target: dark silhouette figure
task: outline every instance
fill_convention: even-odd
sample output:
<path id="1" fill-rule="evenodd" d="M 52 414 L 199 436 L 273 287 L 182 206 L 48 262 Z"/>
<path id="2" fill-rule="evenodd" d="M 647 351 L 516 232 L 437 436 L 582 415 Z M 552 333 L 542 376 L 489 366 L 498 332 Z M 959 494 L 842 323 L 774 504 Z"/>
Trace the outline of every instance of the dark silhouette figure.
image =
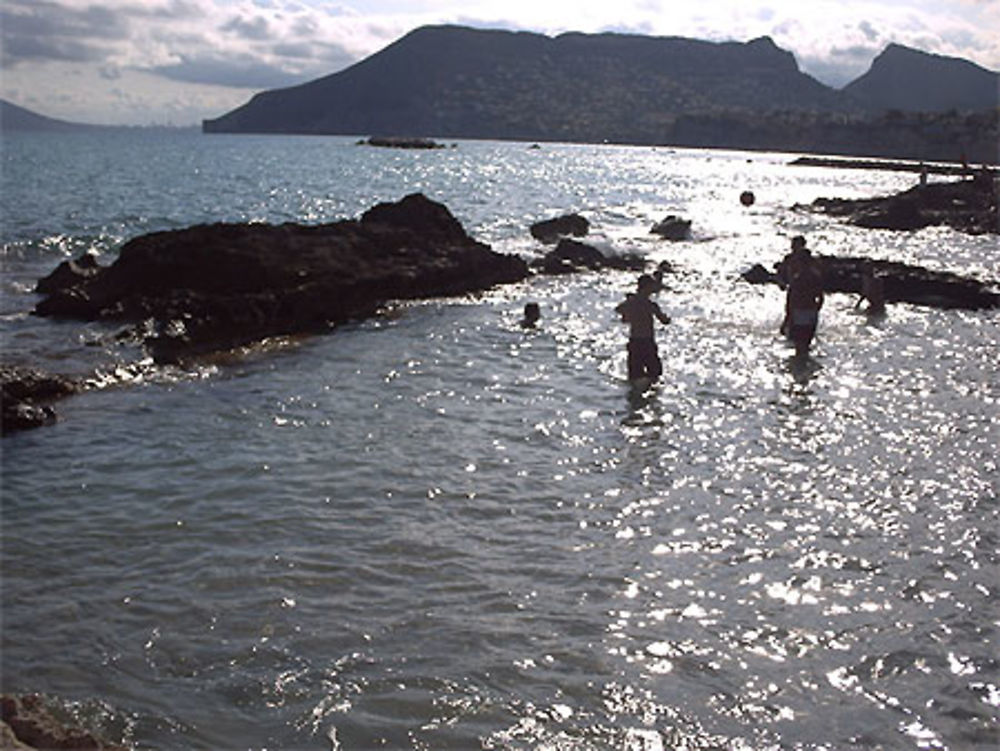
<path id="1" fill-rule="evenodd" d="M 628 347 L 628 378 L 633 381 L 644 378 L 653 381 L 659 378 L 662 373 L 662 363 L 659 357 L 655 340 L 653 318 L 664 324 L 670 323 L 670 319 L 649 296 L 659 290 L 661 285 L 654 277 L 644 274 L 638 279 L 636 292 L 628 294 L 625 300 L 615 308 L 622 321 L 628 323 L 630 327 Z"/>
<path id="2" fill-rule="evenodd" d="M 519 324 L 524 328 L 535 328 L 540 318 L 540 307 L 538 303 L 534 302 L 527 302 L 524 307 L 524 315 Z"/>
<path id="3" fill-rule="evenodd" d="M 817 328 L 819 313 L 824 301 L 823 278 L 822 270 L 818 261 L 812 258 L 803 241 L 800 256 L 792 266 L 789 275 L 786 302 L 786 317 L 785 322 L 787 334 L 794 344 L 797 359 L 802 359 L 807 355 Z"/>

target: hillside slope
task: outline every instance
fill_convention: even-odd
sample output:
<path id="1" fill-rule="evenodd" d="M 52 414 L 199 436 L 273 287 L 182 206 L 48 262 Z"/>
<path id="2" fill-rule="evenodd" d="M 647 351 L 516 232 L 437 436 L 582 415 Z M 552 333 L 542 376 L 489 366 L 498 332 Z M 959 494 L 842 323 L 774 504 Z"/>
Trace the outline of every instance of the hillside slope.
<path id="1" fill-rule="evenodd" d="M 205 132 L 310 133 L 348 134 L 399 133 L 457 137 L 544 140 L 660 142 L 679 114 L 729 109 L 762 112 L 772 109 L 807 111 L 849 111 L 856 108 L 848 98 L 800 72 L 793 56 L 765 37 L 746 43 L 714 43 L 687 39 L 611 34 L 565 34 L 554 39 L 538 34 L 445 26 L 420 28 L 344 71 L 295 87 L 264 92 L 236 110 L 203 124 Z"/>
<path id="2" fill-rule="evenodd" d="M 955 110 L 984 110 L 997 108 L 1000 95 L 1000 74 L 985 69 L 966 60 L 931 54 L 891 43 L 874 61 L 869 71 L 845 87 L 843 91 L 872 109 L 924 112 Z"/>

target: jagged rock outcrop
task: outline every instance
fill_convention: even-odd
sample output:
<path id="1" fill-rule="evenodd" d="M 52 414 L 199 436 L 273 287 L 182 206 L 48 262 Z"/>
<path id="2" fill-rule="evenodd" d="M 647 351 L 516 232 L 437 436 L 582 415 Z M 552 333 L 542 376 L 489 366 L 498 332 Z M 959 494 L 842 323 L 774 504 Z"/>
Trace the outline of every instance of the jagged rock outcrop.
<path id="1" fill-rule="evenodd" d="M 957 230 L 973 234 L 1000 233 L 1000 218 L 998 214 L 998 183 L 992 172 L 984 172 L 974 178 L 955 182 L 936 182 L 917 186 L 896 195 L 863 199 L 840 199 L 818 198 L 810 205 L 811 209 L 835 216 L 847 217 L 853 224 L 868 228 L 902 230 L 915 230 L 934 225 L 945 225 Z"/>
<path id="2" fill-rule="evenodd" d="M 54 271 L 36 283 L 35 292 L 42 294 L 48 294 L 80 283 L 100 273 L 101 268 L 94 254 L 88 252 L 83 254 L 78 259 L 71 259 L 60 263 Z"/>
<path id="3" fill-rule="evenodd" d="M 983 281 L 949 272 L 932 270 L 919 266 L 884 260 L 854 257 L 816 256 L 822 269 L 824 291 L 831 292 L 861 294 L 863 268 L 869 263 L 874 273 L 882 279 L 886 303 L 903 302 L 936 308 L 977 310 L 1000 307 L 1000 295 L 996 290 L 997 284 Z M 781 283 L 778 274 L 757 263 L 742 275 L 744 280 L 752 284 Z"/>
<path id="4" fill-rule="evenodd" d="M 80 391 L 83 387 L 80 381 L 65 376 L 46 373 L 36 368 L 7 365 L 0 365 L 0 435 L 50 424 L 56 420 L 56 414 L 52 406 L 53 402 Z"/>
<path id="5" fill-rule="evenodd" d="M 54 749 L 84 749 L 92 751 L 125 751 L 125 746 L 108 742 L 86 729 L 60 719 L 47 707 L 43 698 L 38 695 L 17 696 L 5 694 L 0 696 L 0 748 L 13 751 L 48 751 Z"/>
<path id="6" fill-rule="evenodd" d="M 385 301 L 460 294 L 520 280 L 530 274 L 527 265 L 520 257 L 499 254 L 469 236 L 446 207 L 415 193 L 398 202 L 377 205 L 357 219 L 322 225 L 213 224 L 149 234 L 132 239 L 122 247 L 117 261 L 97 273 L 54 289 L 35 308 L 37 315 L 121 321 L 136 324 L 152 320 L 156 331 L 145 342 L 157 362 L 174 362 L 255 342 L 271 336 L 322 331 L 337 323 L 372 315 Z"/>
<path id="7" fill-rule="evenodd" d="M 676 215 L 669 215 L 652 227 L 650 231 L 651 233 L 672 241 L 682 241 L 690 238 L 690 233 L 692 222 Z"/>
<path id="8" fill-rule="evenodd" d="M 581 242 L 564 237 L 558 242 L 557 247 L 541 258 L 531 264 L 534 269 L 547 274 L 565 274 L 585 270 L 599 270 L 605 268 L 642 271 L 646 264 L 644 259 L 635 255 L 607 255 L 597 248 Z"/>
<path id="9" fill-rule="evenodd" d="M 590 226 L 588 220 L 583 216 L 574 213 L 536 222 L 530 226 L 529 230 L 533 238 L 544 244 L 556 244 L 561 238 L 569 236 L 580 237 L 588 235 Z"/>

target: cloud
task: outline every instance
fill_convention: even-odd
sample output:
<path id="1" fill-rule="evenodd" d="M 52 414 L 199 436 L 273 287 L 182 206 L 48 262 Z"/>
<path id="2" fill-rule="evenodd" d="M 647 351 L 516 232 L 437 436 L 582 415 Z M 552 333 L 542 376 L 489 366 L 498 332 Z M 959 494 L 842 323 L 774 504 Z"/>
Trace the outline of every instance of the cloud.
<path id="1" fill-rule="evenodd" d="M 2 44 L 2 67 L 7 68 L 24 61 L 59 60 L 82 62 L 100 61 L 107 56 L 111 47 L 109 43 L 127 39 L 129 28 L 105 8 L 94 6 L 82 9 L 67 8 L 44 0 L 5 0 L 0 7 L 0 40 Z"/>
<path id="2" fill-rule="evenodd" d="M 267 19 L 259 14 L 251 18 L 246 18 L 241 16 L 235 17 L 222 27 L 222 31 L 230 32 L 247 40 L 262 41 L 270 39 L 272 34 L 270 26 Z"/>
<path id="3" fill-rule="evenodd" d="M 149 68 L 150 72 L 160 75 L 173 81 L 250 89 L 280 88 L 303 82 L 304 78 L 281 67 L 268 64 L 253 56 L 228 56 L 224 58 L 204 56 L 200 57 L 181 56 L 178 61 L 170 64 Z"/>
<path id="4" fill-rule="evenodd" d="M 0 10 L 4 69 L 11 69 L 19 65 L 52 62 L 94 63 L 104 67 L 149 71 L 179 81 L 265 89 L 302 80 L 305 75 L 325 75 L 356 60 L 371 51 L 364 46 L 372 39 L 372 27 L 363 19 L 338 6 L 313 7 L 294 0 L 253 1 L 189 0 L 3 0 Z"/>

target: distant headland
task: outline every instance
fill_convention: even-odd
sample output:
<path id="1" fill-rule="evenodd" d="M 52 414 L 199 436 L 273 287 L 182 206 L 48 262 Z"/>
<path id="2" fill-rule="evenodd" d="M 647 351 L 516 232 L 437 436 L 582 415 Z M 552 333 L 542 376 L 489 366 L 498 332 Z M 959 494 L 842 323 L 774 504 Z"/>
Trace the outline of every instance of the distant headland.
<path id="1" fill-rule="evenodd" d="M 411 138 L 456 138 L 708 147 L 997 164 L 999 74 L 965 60 L 940 56 L 892 44 L 875 59 L 869 71 L 840 90 L 831 88 L 800 71 L 794 56 L 765 37 L 742 43 L 619 34 L 568 33 L 552 38 L 540 34 L 448 26 L 419 27 L 386 48 L 340 72 L 293 87 L 262 92 L 237 109 L 202 124 L 205 133 L 339 134 L 344 135 L 391 134 Z"/>
<path id="2" fill-rule="evenodd" d="M 0 132 L 35 132 L 68 133 L 117 131 L 140 131 L 144 132 L 193 130 L 194 126 L 184 127 L 156 125 L 142 126 L 120 125 L 104 125 L 75 122 L 49 117 L 20 106 L 0 98 Z"/>

